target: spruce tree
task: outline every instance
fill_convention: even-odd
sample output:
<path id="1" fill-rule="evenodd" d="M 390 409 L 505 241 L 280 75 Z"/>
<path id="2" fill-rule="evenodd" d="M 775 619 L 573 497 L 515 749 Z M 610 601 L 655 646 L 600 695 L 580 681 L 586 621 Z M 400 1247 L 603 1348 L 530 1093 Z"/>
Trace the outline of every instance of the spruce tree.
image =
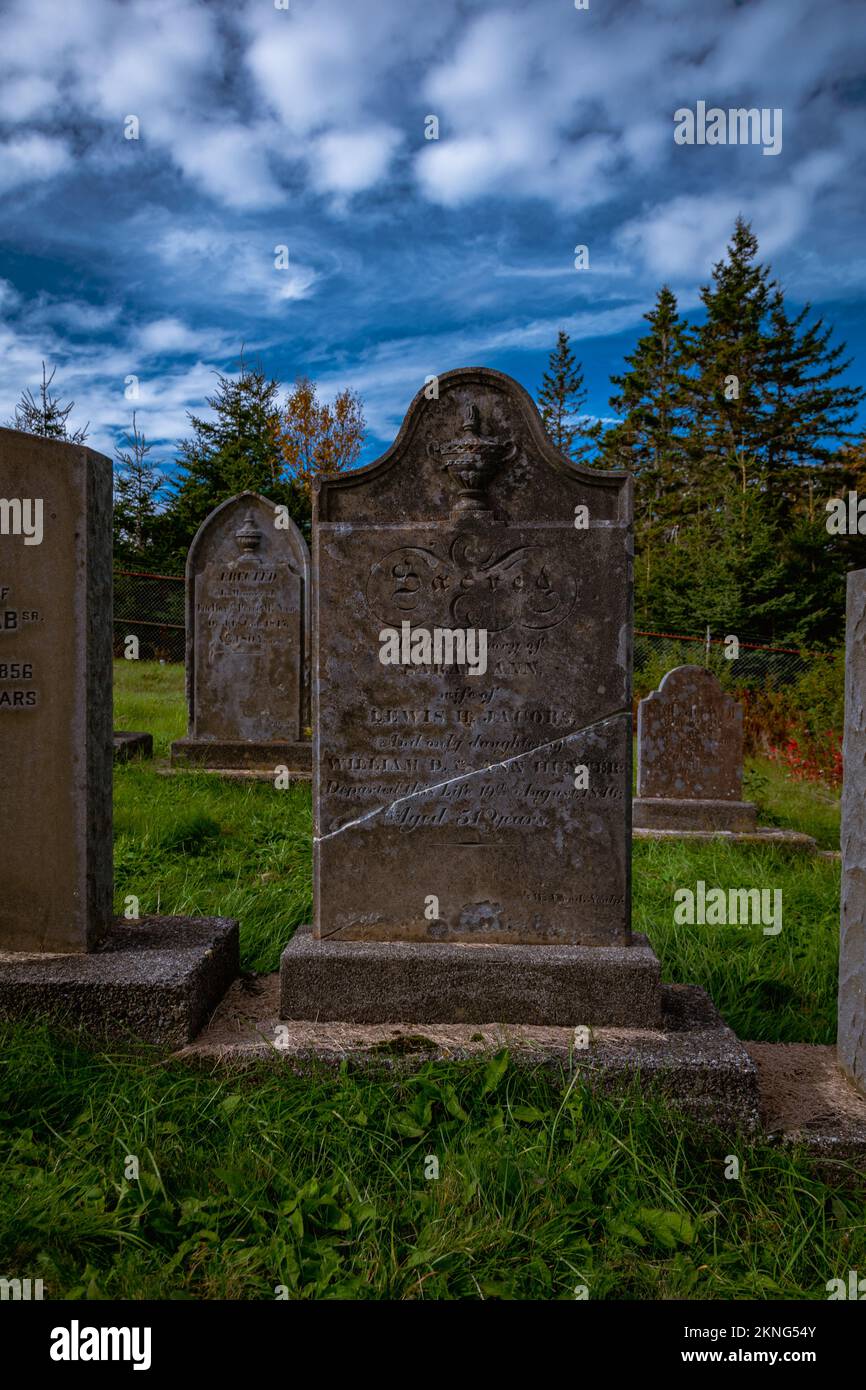
<path id="1" fill-rule="evenodd" d="M 153 447 L 138 427 L 136 415 L 133 411 L 131 428 L 121 437 L 115 450 L 114 507 L 114 557 L 123 564 L 146 565 L 162 561 L 158 544 L 159 516 L 157 501 L 166 479 L 148 459 Z"/>
<path id="2" fill-rule="evenodd" d="M 206 401 L 214 416 L 209 419 L 189 413 L 192 434 L 180 444 L 179 477 L 173 491 L 168 518 L 173 530 L 175 552 L 178 560 L 185 560 L 186 551 L 199 525 L 215 506 L 242 491 L 252 490 L 288 507 L 298 524 L 308 521 L 309 507 L 304 505 L 299 489 L 283 477 L 284 462 L 279 442 L 282 424 L 278 399 L 279 383 L 266 375 L 260 365 L 249 366 L 242 357 L 236 379 L 217 372 L 217 388 Z"/>
<path id="3" fill-rule="evenodd" d="M 808 323 L 812 308 L 808 303 L 792 318 L 786 311 L 783 295 L 778 291 L 770 304 L 763 370 L 765 392 L 766 434 L 761 480 L 778 501 L 783 515 L 805 512 L 816 486 L 824 490 L 836 479 L 837 442 L 853 438 L 850 427 L 855 421 L 864 392 L 858 387 L 837 382 L 851 362 L 844 359 L 845 343 L 830 346 L 832 331 L 820 318 Z"/>
<path id="4" fill-rule="evenodd" d="M 37 398 L 29 388 L 25 389 L 16 405 L 14 417 L 9 423 L 11 428 L 48 438 L 55 438 L 74 443 L 82 443 L 87 439 L 88 426 L 73 431 L 68 428 L 68 418 L 75 405 L 74 400 L 63 403 L 50 389 L 56 373 L 56 366 L 47 374 L 44 360 L 42 366 L 42 380 Z"/>
<path id="5" fill-rule="evenodd" d="M 654 308 L 644 315 L 651 330 L 640 338 L 633 353 L 625 359 L 626 371 L 610 379 L 617 392 L 610 399 L 611 407 L 623 418 L 604 433 L 601 440 L 601 459 L 606 467 L 623 469 L 635 475 L 635 519 L 639 613 L 651 583 L 655 552 L 664 545 L 687 500 L 685 493 L 684 448 L 688 422 L 690 342 L 687 326 L 679 317 L 676 297 L 667 285 L 658 292 Z M 649 620 L 648 612 L 644 609 L 641 620 Z"/>
<path id="6" fill-rule="evenodd" d="M 765 393 L 765 340 L 763 326 L 776 285 L 768 268 L 757 262 L 758 241 L 748 224 L 739 216 L 725 258 L 714 265 L 711 283 L 700 290 L 706 320 L 696 328 L 695 355 L 697 375 L 692 385 L 692 426 L 689 443 L 695 493 L 705 501 L 717 495 L 719 468 L 732 468 L 745 490 L 749 471 L 757 472 L 766 447 L 766 422 L 762 416 Z"/>
<path id="7" fill-rule="evenodd" d="M 556 447 L 575 461 L 586 461 L 591 447 L 592 431 L 581 425 L 578 416 L 587 396 L 582 368 L 571 351 L 568 334 L 561 329 L 558 333 L 556 348 L 549 355 L 549 370 L 544 374 L 537 401 L 545 428 Z"/>
<path id="8" fill-rule="evenodd" d="M 771 495 L 781 518 L 801 508 L 810 481 L 806 470 L 821 469 L 830 463 L 839 440 L 848 439 L 864 390 L 838 381 L 848 367 L 844 344 L 830 346 L 832 331 L 819 319 L 810 322 L 810 304 L 792 317 L 787 311 L 783 292 L 768 268 L 757 261 L 758 241 L 747 222 L 738 217 L 726 257 L 713 268 L 712 281 L 700 291 L 707 318 L 696 330 L 692 425 L 689 442 L 691 469 L 700 495 L 711 502 L 715 485 L 708 464 L 732 466 L 743 490 L 754 486 Z"/>

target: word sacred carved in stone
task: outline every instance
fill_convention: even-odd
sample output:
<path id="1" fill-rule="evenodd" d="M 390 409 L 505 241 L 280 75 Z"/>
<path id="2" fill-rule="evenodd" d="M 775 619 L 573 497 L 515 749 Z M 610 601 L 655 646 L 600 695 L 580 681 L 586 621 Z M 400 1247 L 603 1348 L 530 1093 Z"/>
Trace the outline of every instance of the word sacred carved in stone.
<path id="1" fill-rule="evenodd" d="M 502 633 L 514 625 L 534 630 L 544 630 L 567 620 L 576 605 L 578 590 L 576 575 L 563 567 L 552 546 L 526 543 L 501 551 L 478 534 L 460 532 L 444 553 L 418 546 L 398 547 L 372 566 L 365 591 L 370 610 L 392 627 L 408 616 L 429 626 L 462 626 Z"/>

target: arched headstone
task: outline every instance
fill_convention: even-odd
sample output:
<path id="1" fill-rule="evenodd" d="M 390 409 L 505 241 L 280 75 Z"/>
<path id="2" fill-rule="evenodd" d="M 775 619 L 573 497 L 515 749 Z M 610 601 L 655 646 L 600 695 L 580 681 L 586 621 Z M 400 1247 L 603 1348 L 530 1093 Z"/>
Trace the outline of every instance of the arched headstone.
<path id="1" fill-rule="evenodd" d="M 754 804 L 742 801 L 743 749 L 743 708 L 721 685 L 716 674 L 705 668 L 688 664 L 667 672 L 657 689 L 638 704 L 638 762 L 637 795 L 633 808 L 634 827 L 639 829 L 748 832 L 756 830 L 757 812 Z"/>
<path id="2" fill-rule="evenodd" d="M 245 492 L 221 504 L 204 520 L 190 547 L 186 569 L 186 687 L 189 723 L 187 736 L 172 745 L 173 764 L 196 764 L 216 769 L 270 772 L 283 765 L 293 772 L 309 773 L 311 749 L 309 738 L 310 563 L 307 543 L 285 510 L 255 493 Z"/>
<path id="3" fill-rule="evenodd" d="M 370 466 L 320 481 L 314 503 L 314 727 L 314 937 L 296 937 L 284 956 L 283 1016 L 370 1019 L 479 1017 L 552 1022 L 557 1017 L 657 1017 L 657 963 L 647 950 L 641 984 L 626 998 L 643 952 L 630 946 L 631 610 L 631 482 L 629 476 L 573 465 L 553 446 L 528 395 L 499 372 L 472 367 L 440 376 L 437 393 L 419 392 L 391 449 Z M 585 995 L 590 974 L 600 987 L 592 1002 Z"/>

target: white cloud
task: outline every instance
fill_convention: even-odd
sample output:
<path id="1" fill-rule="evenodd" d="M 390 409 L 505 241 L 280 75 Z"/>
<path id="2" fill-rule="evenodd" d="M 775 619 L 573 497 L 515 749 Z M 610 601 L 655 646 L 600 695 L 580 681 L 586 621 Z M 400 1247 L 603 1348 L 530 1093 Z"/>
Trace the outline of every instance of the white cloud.
<path id="1" fill-rule="evenodd" d="M 20 297 L 17 290 L 10 280 L 0 279 L 0 309 L 7 310 L 16 305 Z"/>
<path id="2" fill-rule="evenodd" d="M 71 155 L 65 141 L 34 132 L 15 136 L 0 144 L 0 192 L 7 192 L 17 186 L 50 179 L 68 168 L 71 163 Z"/>
<path id="3" fill-rule="evenodd" d="M 179 168 L 210 196 L 227 207 L 235 209 L 269 208 L 285 200 L 285 194 L 272 171 L 269 148 L 274 139 L 273 127 L 247 127 L 239 124 L 211 129 L 203 124 L 192 126 L 176 133 L 172 143 L 172 155 Z"/>
<path id="4" fill-rule="evenodd" d="M 354 131 L 334 131 L 319 137 L 314 144 L 314 153 L 311 160 L 313 183 L 322 191 L 346 195 L 361 191 L 376 184 L 384 177 L 394 152 L 403 139 L 400 132 L 386 126 L 378 126 L 366 130 Z"/>
<path id="5" fill-rule="evenodd" d="M 305 299 L 313 293 L 319 279 L 319 273 L 303 261 L 296 259 L 290 240 L 270 241 L 261 233 L 254 237 L 208 225 L 193 227 L 181 224 L 173 226 L 153 240 L 152 249 L 164 264 L 181 272 L 187 289 L 194 285 L 203 299 L 210 299 L 217 284 L 222 298 L 244 299 L 259 313 L 271 313 L 287 301 Z M 289 246 L 289 266 L 285 269 L 276 269 L 276 246 Z M 272 234 L 275 238 L 282 230 L 278 225 Z"/>
<path id="6" fill-rule="evenodd" d="M 660 278 L 676 283 L 703 277 L 723 254 L 737 215 L 742 214 L 753 226 L 763 256 L 770 257 L 795 244 L 807 226 L 817 195 L 841 173 L 845 163 L 842 155 L 831 151 L 817 152 L 794 167 L 784 182 L 764 182 L 738 196 L 728 193 L 685 194 L 658 205 L 621 226 L 615 239 L 623 252 L 633 258 L 635 265 Z"/>
<path id="7" fill-rule="evenodd" d="M 56 99 L 56 89 L 54 83 L 44 76 L 34 73 L 16 75 L 9 75 L 0 88 L 0 119 L 14 123 L 28 120 L 34 117 L 45 119 Z"/>
<path id="8" fill-rule="evenodd" d="M 209 339 L 213 341 L 213 336 L 206 331 L 192 329 L 174 317 L 164 317 L 140 326 L 133 335 L 133 340 L 141 352 L 147 356 L 157 356 L 173 353 L 180 354 L 199 353 L 204 349 Z"/>

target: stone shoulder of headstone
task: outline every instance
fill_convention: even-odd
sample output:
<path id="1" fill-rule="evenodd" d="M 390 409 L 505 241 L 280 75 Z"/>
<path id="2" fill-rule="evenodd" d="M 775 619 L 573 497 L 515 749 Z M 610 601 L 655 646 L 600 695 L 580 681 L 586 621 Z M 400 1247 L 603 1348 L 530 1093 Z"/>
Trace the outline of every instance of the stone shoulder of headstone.
<path id="1" fill-rule="evenodd" d="M 742 790 L 743 752 L 743 706 L 722 687 L 717 675 L 705 667 L 686 665 L 667 671 L 658 688 L 641 701 L 638 708 L 638 770 L 637 793 L 639 798 L 681 798 L 695 800 L 741 800 Z"/>
<path id="2" fill-rule="evenodd" d="M 310 553 L 304 537 L 286 509 L 249 490 L 220 503 L 202 522 L 191 544 L 186 562 L 186 694 L 189 717 L 189 741 L 261 742 L 302 741 L 310 722 Z"/>
<path id="3" fill-rule="evenodd" d="M 487 368 L 467 368 L 443 374 L 415 396 L 393 445 L 374 463 L 315 483 L 313 549 L 316 661 L 314 673 L 314 772 L 316 933 L 345 939 L 525 943 L 623 944 L 629 940 L 629 794 L 631 774 L 631 477 L 576 465 L 553 445 L 529 396 L 514 380 Z M 458 654 L 484 642 L 483 671 Z"/>

